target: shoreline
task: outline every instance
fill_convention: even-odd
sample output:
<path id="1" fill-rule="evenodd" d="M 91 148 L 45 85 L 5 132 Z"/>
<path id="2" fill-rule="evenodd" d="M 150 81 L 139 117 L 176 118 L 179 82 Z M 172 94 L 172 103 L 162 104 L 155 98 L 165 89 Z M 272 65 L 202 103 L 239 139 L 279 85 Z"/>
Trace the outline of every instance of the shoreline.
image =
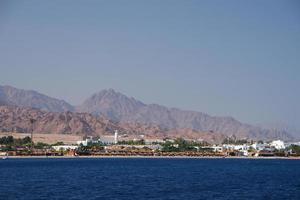
<path id="1" fill-rule="evenodd" d="M 109 158 L 116 159 L 122 159 L 120 158 L 129 159 L 137 158 L 146 159 L 247 159 L 252 160 L 250 159 L 257 160 L 261 159 L 268 160 L 300 160 L 300 157 L 241 157 L 239 156 L 233 157 L 209 156 L 159 156 L 7 156 L 9 157 L 4 157 L 0 158 L 0 160 L 11 159 L 103 159 Z"/>

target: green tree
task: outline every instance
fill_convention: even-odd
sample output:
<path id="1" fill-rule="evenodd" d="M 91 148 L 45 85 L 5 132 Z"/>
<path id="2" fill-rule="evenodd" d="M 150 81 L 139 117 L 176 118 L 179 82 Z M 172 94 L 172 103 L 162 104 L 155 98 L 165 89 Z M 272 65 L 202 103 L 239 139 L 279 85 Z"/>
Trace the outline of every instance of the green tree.
<path id="1" fill-rule="evenodd" d="M 292 144 L 289 148 L 288 146 L 288 150 L 290 150 L 297 155 L 300 155 L 300 146 L 298 145 L 296 145 Z"/>
<path id="2" fill-rule="evenodd" d="M 14 143 L 14 139 L 13 136 L 9 136 L 5 137 L 5 136 L 1 138 L 0 139 L 0 144 L 8 145 L 12 145 Z"/>
<path id="3" fill-rule="evenodd" d="M 52 146 L 57 146 L 64 145 L 64 143 L 62 142 L 57 142 L 51 145 Z"/>
<path id="4" fill-rule="evenodd" d="M 22 139 L 22 144 L 30 144 L 31 142 L 31 138 L 28 136 L 26 136 L 26 137 Z"/>
<path id="5" fill-rule="evenodd" d="M 35 145 L 33 146 L 37 149 L 43 149 L 49 147 L 49 145 L 45 143 L 39 142 Z"/>

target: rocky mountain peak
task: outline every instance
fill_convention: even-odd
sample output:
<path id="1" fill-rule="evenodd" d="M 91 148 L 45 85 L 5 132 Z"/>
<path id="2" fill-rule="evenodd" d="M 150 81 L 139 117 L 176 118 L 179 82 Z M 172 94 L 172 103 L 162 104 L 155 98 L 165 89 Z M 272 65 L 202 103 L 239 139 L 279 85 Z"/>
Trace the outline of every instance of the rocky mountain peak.
<path id="1" fill-rule="evenodd" d="M 21 107 L 25 107 L 36 108 L 46 111 L 59 112 L 68 111 L 72 111 L 74 110 L 73 106 L 72 106 L 63 100 L 56 99 L 42 94 L 32 90 L 28 90 L 18 89 L 11 86 L 0 86 L 0 101 L 1 105 L 13 105 Z"/>
<path id="2" fill-rule="evenodd" d="M 141 102 L 133 98 L 130 98 L 112 89 L 107 89 L 109 90 L 103 90 L 99 92 L 94 94 L 89 98 L 85 100 L 83 104 L 77 107 L 77 110 L 81 112 L 86 112 L 101 116 L 102 115 L 106 116 L 115 121 L 119 121 L 119 119 L 132 114 L 137 110 L 144 106 L 145 105 Z"/>
<path id="3" fill-rule="evenodd" d="M 129 97 L 112 89 L 103 90 L 93 95 L 89 98 L 81 105 L 75 108 L 69 104 L 62 100 L 59 100 L 39 93 L 35 91 L 23 90 L 18 89 L 8 86 L 0 86 L 0 105 L 11 105 L 21 107 L 35 108 L 46 111 L 61 113 L 74 110 L 80 112 L 90 119 L 92 115 L 99 117 L 102 116 L 114 122 L 122 123 L 145 124 L 153 126 L 158 126 L 166 130 L 172 130 L 176 129 L 181 130 L 191 130 L 202 131 L 210 133 L 219 133 L 228 136 L 234 135 L 240 138 L 261 139 L 283 139 L 290 140 L 291 138 L 287 131 L 264 128 L 243 123 L 231 117 L 221 117 L 211 116 L 205 113 L 193 111 L 187 111 L 174 108 L 170 108 L 156 104 L 145 104 L 131 97 Z M 70 113 L 66 113 L 62 115 L 52 115 L 57 117 L 60 119 L 69 119 L 69 115 L 73 115 Z M 74 119 L 79 119 L 75 117 Z"/>

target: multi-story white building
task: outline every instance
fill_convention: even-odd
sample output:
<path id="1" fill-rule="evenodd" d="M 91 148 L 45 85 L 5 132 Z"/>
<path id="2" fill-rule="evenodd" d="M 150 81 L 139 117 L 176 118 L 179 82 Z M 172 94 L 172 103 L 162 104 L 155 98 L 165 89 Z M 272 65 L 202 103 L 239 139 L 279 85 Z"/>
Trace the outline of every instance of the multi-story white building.
<path id="1" fill-rule="evenodd" d="M 250 147 L 246 144 L 241 145 L 227 144 L 223 144 L 223 149 L 228 150 L 243 151 L 248 151 Z"/>
<path id="2" fill-rule="evenodd" d="M 286 147 L 283 141 L 279 140 L 274 140 L 276 141 L 272 141 L 270 144 L 270 146 L 276 148 L 274 149 L 281 150 L 286 148 Z"/>
<path id="3" fill-rule="evenodd" d="M 89 138 L 84 139 L 86 140 L 77 141 L 77 144 L 80 145 L 86 146 L 90 143 L 93 142 L 92 138 L 91 137 Z"/>
<path id="4" fill-rule="evenodd" d="M 259 143 L 255 142 L 257 143 L 252 144 L 251 147 L 256 150 L 259 151 L 266 149 L 269 145 L 265 143 Z"/>
<path id="5" fill-rule="evenodd" d="M 98 142 L 102 142 L 100 143 L 108 145 L 114 144 L 117 144 L 118 142 L 115 136 L 116 135 L 103 135 L 99 138 Z"/>

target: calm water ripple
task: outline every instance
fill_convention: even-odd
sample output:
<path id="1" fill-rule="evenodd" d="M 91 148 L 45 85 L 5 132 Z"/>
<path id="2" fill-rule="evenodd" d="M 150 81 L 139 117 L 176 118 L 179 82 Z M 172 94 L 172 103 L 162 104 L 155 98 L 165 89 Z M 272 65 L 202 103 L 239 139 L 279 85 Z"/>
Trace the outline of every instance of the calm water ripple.
<path id="1" fill-rule="evenodd" d="M 119 158 L 87 159 L 14 159 L 0 160 L 0 199 L 6 200 L 15 199 L 29 200 L 58 199 L 94 199 L 117 200 L 130 199 L 173 200 L 186 199 L 190 200 L 207 199 L 218 199 L 222 200 L 233 199 L 300 199 L 300 160 L 271 160 L 237 159 L 151 159 L 137 158 L 123 159 Z"/>

